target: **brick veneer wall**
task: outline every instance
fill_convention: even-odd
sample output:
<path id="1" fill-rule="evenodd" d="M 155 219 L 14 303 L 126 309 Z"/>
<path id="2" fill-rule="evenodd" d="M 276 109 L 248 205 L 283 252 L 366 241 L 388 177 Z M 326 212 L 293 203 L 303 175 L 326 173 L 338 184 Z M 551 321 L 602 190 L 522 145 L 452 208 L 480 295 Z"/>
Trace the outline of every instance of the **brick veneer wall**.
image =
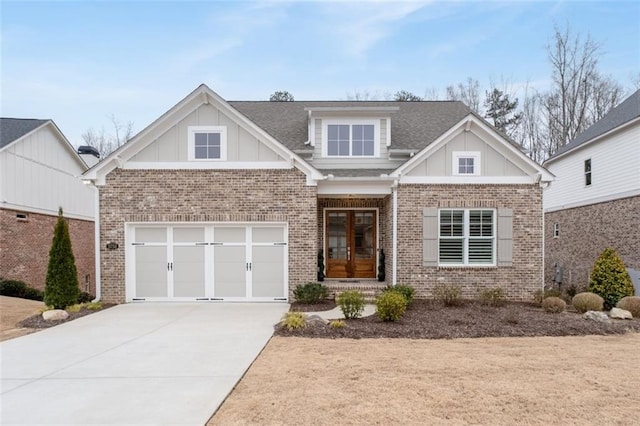
<path id="1" fill-rule="evenodd" d="M 57 217 L 48 215 L 12 210 L 0 209 L 0 274 L 2 278 L 20 280 L 37 289 L 44 290 L 50 249 Z M 95 294 L 94 222 L 75 219 L 67 219 L 78 275 L 80 290 Z M 19 213 L 26 215 L 28 220 L 18 220 L 16 216 Z"/>
<path id="2" fill-rule="evenodd" d="M 588 284 L 590 273 L 597 258 L 606 247 L 614 247 L 628 268 L 640 269 L 640 196 L 636 196 L 597 204 L 545 213 L 545 283 L 549 286 L 553 285 L 556 261 L 563 268 L 563 288 L 574 285 L 580 290 L 585 289 Z M 553 238 L 554 223 L 559 223 L 559 238 Z"/>
<path id="3" fill-rule="evenodd" d="M 324 209 L 328 208 L 335 209 L 364 209 L 369 208 L 374 209 L 378 209 L 378 236 L 379 248 L 383 248 L 387 257 L 387 263 L 389 262 L 388 258 L 390 255 L 390 227 L 389 223 L 391 218 L 388 214 L 388 208 L 387 204 L 389 197 L 384 198 L 319 198 L 317 210 L 318 238 L 318 242 L 317 249 L 324 249 Z M 390 277 L 390 269 L 386 269 L 386 276 L 388 281 Z"/>
<path id="4" fill-rule="evenodd" d="M 300 283 L 316 280 L 317 247 L 316 204 L 316 187 L 306 186 L 306 176 L 296 169 L 278 170 L 128 170 L 116 169 L 107 176 L 106 185 L 100 187 L 101 265 L 101 287 L 103 300 L 116 303 L 125 302 L 125 254 L 124 227 L 127 222 L 288 222 L 289 294 Z M 115 250 L 106 250 L 107 242 L 116 242 L 120 247 Z"/>
<path id="5" fill-rule="evenodd" d="M 542 193 L 538 185 L 399 185 L 398 193 L 398 283 L 415 285 L 417 297 L 431 297 L 434 286 L 439 283 L 460 285 L 463 290 L 463 297 L 476 298 L 479 289 L 489 287 L 502 287 L 510 300 L 531 300 L 531 292 L 541 288 L 543 279 L 543 228 Z M 509 208 L 513 210 L 513 261 L 511 267 L 423 267 L 423 234 L 423 207 L 448 208 L 472 208 L 477 207 L 496 208 Z"/>

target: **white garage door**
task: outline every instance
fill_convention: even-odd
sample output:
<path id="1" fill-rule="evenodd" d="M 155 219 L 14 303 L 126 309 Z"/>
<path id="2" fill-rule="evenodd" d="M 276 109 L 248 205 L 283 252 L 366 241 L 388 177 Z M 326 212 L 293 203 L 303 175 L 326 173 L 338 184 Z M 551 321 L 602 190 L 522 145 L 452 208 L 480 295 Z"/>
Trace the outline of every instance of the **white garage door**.
<path id="1" fill-rule="evenodd" d="M 127 277 L 127 300 L 203 300 L 262 301 L 287 300 L 287 237 L 285 224 L 261 224 L 223 225 L 215 224 L 197 225 L 175 224 L 169 225 L 128 225 Z"/>

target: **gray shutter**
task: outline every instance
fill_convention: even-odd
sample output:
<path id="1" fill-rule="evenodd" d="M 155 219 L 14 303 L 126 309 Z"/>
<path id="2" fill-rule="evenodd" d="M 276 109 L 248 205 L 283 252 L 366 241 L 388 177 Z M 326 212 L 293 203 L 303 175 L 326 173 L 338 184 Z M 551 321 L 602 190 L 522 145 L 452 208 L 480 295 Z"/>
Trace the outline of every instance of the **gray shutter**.
<path id="1" fill-rule="evenodd" d="M 423 266 L 435 267 L 438 263 L 438 208 L 423 208 Z"/>
<path id="2" fill-rule="evenodd" d="M 513 227 L 513 213 L 512 209 L 498 209 L 497 228 L 497 266 L 512 266 L 512 257 L 513 245 L 512 241 Z"/>

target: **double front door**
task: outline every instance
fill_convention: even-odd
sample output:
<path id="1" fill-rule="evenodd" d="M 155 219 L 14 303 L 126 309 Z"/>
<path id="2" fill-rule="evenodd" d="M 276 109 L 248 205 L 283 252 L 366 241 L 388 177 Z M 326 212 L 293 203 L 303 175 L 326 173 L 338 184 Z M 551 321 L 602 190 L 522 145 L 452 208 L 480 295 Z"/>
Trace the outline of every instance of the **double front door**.
<path id="1" fill-rule="evenodd" d="M 377 228 L 376 210 L 327 210 L 325 220 L 326 225 L 325 238 L 325 246 L 326 277 L 331 278 L 376 278 Z"/>

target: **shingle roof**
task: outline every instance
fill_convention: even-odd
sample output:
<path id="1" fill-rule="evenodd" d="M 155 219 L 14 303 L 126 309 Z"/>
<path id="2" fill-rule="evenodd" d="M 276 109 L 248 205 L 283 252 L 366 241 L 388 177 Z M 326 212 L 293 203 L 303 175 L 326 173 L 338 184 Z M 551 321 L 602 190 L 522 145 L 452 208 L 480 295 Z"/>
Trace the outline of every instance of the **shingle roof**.
<path id="1" fill-rule="evenodd" d="M 229 101 L 228 103 L 288 148 L 292 150 L 304 149 L 308 136 L 308 113 L 304 108 L 333 107 L 395 107 L 399 110 L 391 115 L 391 129 L 392 141 L 391 148 L 402 149 L 422 149 L 431 143 L 470 113 L 470 109 L 461 102 L 453 101 L 432 101 L 410 102 L 384 101 L 304 101 L 282 102 L 258 101 Z"/>
<path id="2" fill-rule="evenodd" d="M 640 117 L 640 89 L 608 113 L 601 119 L 588 128 L 567 144 L 561 148 L 553 155 L 547 161 L 559 156 L 591 140 L 616 128 L 636 118 Z"/>
<path id="3" fill-rule="evenodd" d="M 37 128 L 50 120 L 32 119 L 6 118 L 0 118 L 0 149 Z"/>

